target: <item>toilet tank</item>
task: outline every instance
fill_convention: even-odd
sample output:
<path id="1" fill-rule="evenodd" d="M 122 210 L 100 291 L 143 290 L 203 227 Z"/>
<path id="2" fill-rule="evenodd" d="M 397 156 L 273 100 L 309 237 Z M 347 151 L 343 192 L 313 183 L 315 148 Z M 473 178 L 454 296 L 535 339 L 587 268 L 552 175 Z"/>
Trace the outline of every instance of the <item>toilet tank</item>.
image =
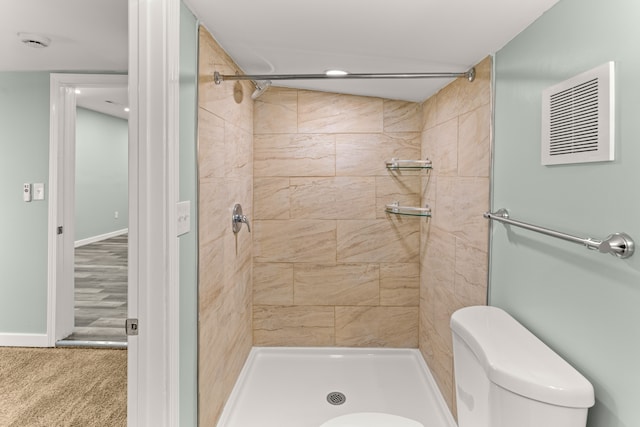
<path id="1" fill-rule="evenodd" d="M 558 355 L 502 309 L 488 306 L 474 306 L 458 310 L 451 316 L 458 420 L 458 427 L 585 427 L 588 408 L 594 405 L 594 391 L 590 382 Z"/>

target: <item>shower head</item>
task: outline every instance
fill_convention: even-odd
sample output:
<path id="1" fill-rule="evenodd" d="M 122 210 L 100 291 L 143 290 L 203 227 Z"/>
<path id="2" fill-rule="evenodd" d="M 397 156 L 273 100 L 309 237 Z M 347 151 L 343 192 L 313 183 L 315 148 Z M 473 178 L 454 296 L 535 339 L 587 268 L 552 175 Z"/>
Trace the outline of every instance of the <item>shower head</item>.
<path id="1" fill-rule="evenodd" d="M 254 81 L 254 84 L 256 88 L 254 92 L 252 93 L 251 97 L 254 101 L 255 100 L 259 97 L 270 87 L 272 82 L 269 80 L 263 80 L 259 81 Z"/>

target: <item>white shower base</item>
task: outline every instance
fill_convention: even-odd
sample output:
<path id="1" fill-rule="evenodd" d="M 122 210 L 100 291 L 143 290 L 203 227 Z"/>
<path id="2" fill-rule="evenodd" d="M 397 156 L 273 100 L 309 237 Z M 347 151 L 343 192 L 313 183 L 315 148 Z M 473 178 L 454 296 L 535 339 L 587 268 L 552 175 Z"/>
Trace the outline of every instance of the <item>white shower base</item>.
<path id="1" fill-rule="evenodd" d="M 400 416 L 420 422 L 426 427 L 457 427 L 455 422 L 436 386 L 432 376 L 419 351 L 415 349 L 310 348 L 265 348 L 259 347 L 252 350 L 221 416 L 218 427 L 318 427 L 330 419 L 346 414 L 364 412 L 378 412 Z M 347 397 L 344 404 L 337 406 L 327 403 L 327 395 L 335 391 L 343 393 Z"/>

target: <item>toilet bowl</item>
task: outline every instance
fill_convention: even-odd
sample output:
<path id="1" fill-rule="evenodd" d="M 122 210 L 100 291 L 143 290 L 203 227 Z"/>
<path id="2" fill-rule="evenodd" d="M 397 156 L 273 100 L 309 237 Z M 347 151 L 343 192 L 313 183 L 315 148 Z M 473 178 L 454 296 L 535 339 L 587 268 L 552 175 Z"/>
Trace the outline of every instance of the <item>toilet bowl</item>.
<path id="1" fill-rule="evenodd" d="M 405 427 L 426 427 L 421 423 L 411 419 L 391 414 L 370 412 L 362 412 L 343 415 L 332 419 L 322 424 L 320 427 Z"/>

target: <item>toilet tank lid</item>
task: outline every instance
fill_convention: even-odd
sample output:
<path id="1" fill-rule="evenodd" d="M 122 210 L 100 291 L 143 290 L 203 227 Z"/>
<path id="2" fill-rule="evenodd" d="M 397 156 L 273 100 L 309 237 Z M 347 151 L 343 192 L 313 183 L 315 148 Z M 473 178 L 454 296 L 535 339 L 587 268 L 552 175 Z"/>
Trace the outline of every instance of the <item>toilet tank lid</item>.
<path id="1" fill-rule="evenodd" d="M 579 408 L 588 408 L 594 405 L 594 392 L 591 383 L 576 370 L 528 330 L 502 309 L 488 306 L 474 306 L 458 310 L 451 317 L 451 330 L 470 347 L 484 369 L 490 381 L 508 390 L 531 399 L 559 406 Z"/>

